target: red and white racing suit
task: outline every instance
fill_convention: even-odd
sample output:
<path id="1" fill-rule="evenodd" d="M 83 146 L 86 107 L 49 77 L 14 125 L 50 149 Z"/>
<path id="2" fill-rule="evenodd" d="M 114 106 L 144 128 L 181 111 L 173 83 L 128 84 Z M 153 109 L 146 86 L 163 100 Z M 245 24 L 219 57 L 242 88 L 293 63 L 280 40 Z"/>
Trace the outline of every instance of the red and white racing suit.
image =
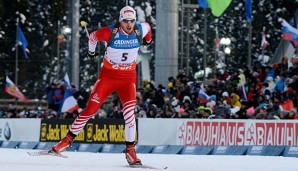
<path id="1" fill-rule="evenodd" d="M 136 64 L 138 55 L 138 51 L 141 45 L 141 43 L 136 35 L 134 31 L 128 35 L 119 26 L 118 32 L 107 49 L 102 68 L 98 78 L 91 93 L 86 107 L 75 120 L 70 130 L 73 134 L 77 135 L 84 127 L 87 122 L 99 109 L 110 93 L 114 92 L 118 93 L 123 106 L 123 114 L 125 122 L 125 133 L 126 141 L 131 142 L 135 141 L 135 136 L 136 128 L 134 111 L 136 103 Z M 112 33 L 114 25 L 104 27 L 90 34 L 89 45 L 89 51 L 94 52 L 98 41 L 103 41 L 108 42 Z M 151 41 L 151 26 L 147 23 L 139 23 L 138 27 L 142 36 L 147 42 Z"/>

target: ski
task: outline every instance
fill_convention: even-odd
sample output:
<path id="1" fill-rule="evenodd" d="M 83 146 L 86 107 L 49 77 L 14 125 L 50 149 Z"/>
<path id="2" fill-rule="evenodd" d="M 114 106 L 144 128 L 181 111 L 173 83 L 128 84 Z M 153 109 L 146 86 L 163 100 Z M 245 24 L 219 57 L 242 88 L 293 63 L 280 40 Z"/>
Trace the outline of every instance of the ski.
<path id="1" fill-rule="evenodd" d="M 31 156 L 47 156 L 45 155 L 51 156 L 55 156 L 64 158 L 68 158 L 68 156 L 61 154 L 57 154 L 59 153 L 54 152 L 51 150 L 49 151 L 45 151 L 31 152 L 26 152 Z"/>
<path id="2" fill-rule="evenodd" d="M 134 168 L 148 169 L 155 170 L 165 170 L 168 168 L 166 167 L 162 168 L 158 168 L 153 166 L 147 165 L 127 165 L 127 167 Z"/>

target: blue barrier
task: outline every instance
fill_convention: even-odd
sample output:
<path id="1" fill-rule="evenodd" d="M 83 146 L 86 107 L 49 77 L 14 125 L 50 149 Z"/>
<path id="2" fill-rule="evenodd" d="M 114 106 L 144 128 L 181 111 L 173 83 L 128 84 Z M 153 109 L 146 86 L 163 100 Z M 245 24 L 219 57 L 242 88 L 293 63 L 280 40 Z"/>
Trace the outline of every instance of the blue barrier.
<path id="1" fill-rule="evenodd" d="M 101 149 L 103 146 L 103 144 L 89 144 L 81 143 L 80 146 L 79 146 L 77 151 L 84 152 L 92 152 L 96 153 L 100 151 L 101 151 Z"/>
<path id="2" fill-rule="evenodd" d="M 23 149 L 35 149 L 39 142 L 21 142 L 18 146 L 18 148 Z"/>
<path id="3" fill-rule="evenodd" d="M 101 151 L 101 150 L 103 146 L 103 144 L 92 144 L 88 147 L 87 151 L 89 152 L 93 152 L 97 153 L 97 152 Z"/>
<path id="4" fill-rule="evenodd" d="M 281 156 L 283 154 L 285 147 L 286 146 L 249 146 L 247 153 L 247 155 L 253 155 L 270 156 Z"/>
<path id="5" fill-rule="evenodd" d="M 164 154 L 180 154 L 184 146 L 182 145 L 169 145 L 165 151 L 164 150 Z"/>
<path id="6" fill-rule="evenodd" d="M 265 147 L 266 146 L 249 146 L 247 153 L 247 155 L 262 155 L 262 152 Z"/>
<path id="7" fill-rule="evenodd" d="M 163 154 L 165 152 L 168 147 L 168 145 L 159 145 L 157 146 L 156 146 L 153 148 L 152 153 L 159 154 Z"/>
<path id="8" fill-rule="evenodd" d="M 77 151 L 82 152 L 87 152 L 88 147 L 89 148 L 91 144 L 81 143 L 78 148 Z"/>
<path id="9" fill-rule="evenodd" d="M 101 151 L 98 152 L 105 153 L 110 153 L 114 147 L 116 145 L 112 144 L 103 144 L 103 146 L 101 150 Z"/>
<path id="10" fill-rule="evenodd" d="M 248 147 L 249 146 L 217 146 L 215 147 L 214 148 L 214 149 L 212 153 L 212 155 L 245 155 L 247 151 Z"/>
<path id="11" fill-rule="evenodd" d="M 39 142 L 36 148 L 37 149 L 44 149 L 47 144 L 46 142 Z"/>
<path id="12" fill-rule="evenodd" d="M 288 157 L 298 157 L 298 146 L 287 146 L 284 151 L 283 156 Z"/>
<path id="13" fill-rule="evenodd" d="M 265 147 L 263 146 L 249 146 L 248 150 L 247 155 L 261 155 L 263 150 Z"/>
<path id="14" fill-rule="evenodd" d="M 285 146 L 267 146 L 264 150 L 263 154 L 261 155 L 268 156 L 282 156 L 285 149 Z"/>
<path id="15" fill-rule="evenodd" d="M 43 150 L 49 150 L 53 148 L 51 147 L 57 143 L 58 142 L 39 142 L 36 148 L 36 149 Z"/>
<path id="16" fill-rule="evenodd" d="M 18 141 L 5 141 L 1 144 L 1 148 L 17 148 L 17 146 L 21 143 Z"/>
<path id="17" fill-rule="evenodd" d="M 136 153 L 144 153 L 167 154 L 181 154 L 204 155 L 249 155 L 272 156 L 298 157 L 298 146 L 194 146 L 172 145 L 160 145 L 156 146 L 150 145 L 136 145 Z M 77 143 L 73 143 L 71 147 L 66 150 L 69 151 L 92 152 L 113 153 L 124 153 L 126 146 L 123 144 L 91 144 Z M 54 144 L 58 142 L 26 142 L 12 141 L 0 141 L 0 148 L 12 148 L 29 149 L 50 150 Z"/>
<path id="18" fill-rule="evenodd" d="M 212 152 L 214 147 L 212 146 L 184 146 L 184 147 L 181 152 L 181 154 L 186 154 L 201 155 L 210 155 Z"/>
<path id="19" fill-rule="evenodd" d="M 194 154 L 196 147 L 197 146 L 185 146 L 182 150 L 181 154 Z"/>
<path id="20" fill-rule="evenodd" d="M 148 145 L 137 145 L 136 148 L 136 152 L 139 153 L 151 153 L 153 150 L 154 146 Z"/>
<path id="21" fill-rule="evenodd" d="M 66 150 L 69 151 L 77 151 L 78 147 L 79 147 L 80 143 L 72 143 L 71 146 Z"/>
<path id="22" fill-rule="evenodd" d="M 126 147 L 126 145 L 122 144 L 118 144 L 114 145 L 114 146 L 110 152 L 111 153 L 123 153 L 125 151 Z"/>

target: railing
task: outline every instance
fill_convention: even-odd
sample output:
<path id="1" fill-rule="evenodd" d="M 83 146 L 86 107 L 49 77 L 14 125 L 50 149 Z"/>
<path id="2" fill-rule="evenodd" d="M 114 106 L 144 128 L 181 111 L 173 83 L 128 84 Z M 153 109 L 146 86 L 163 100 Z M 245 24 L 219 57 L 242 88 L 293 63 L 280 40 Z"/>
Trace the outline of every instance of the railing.
<path id="1" fill-rule="evenodd" d="M 38 107 L 42 107 L 43 110 L 46 110 L 47 108 L 47 102 L 46 100 L 34 99 L 28 99 L 28 103 L 25 103 L 19 100 L 15 99 L 0 99 L 0 108 L 6 108 L 13 109 L 11 108 L 23 109 L 25 106 L 28 109 L 36 109 Z"/>

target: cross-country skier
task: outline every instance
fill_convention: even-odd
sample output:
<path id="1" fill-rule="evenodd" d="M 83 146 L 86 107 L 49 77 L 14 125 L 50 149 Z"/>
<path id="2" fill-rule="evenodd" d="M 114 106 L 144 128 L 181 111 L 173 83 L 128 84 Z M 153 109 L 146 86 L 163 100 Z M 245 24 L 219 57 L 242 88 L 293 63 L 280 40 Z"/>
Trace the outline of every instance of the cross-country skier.
<path id="1" fill-rule="evenodd" d="M 126 149 L 125 155 L 127 160 L 130 165 L 141 165 L 141 161 L 137 156 L 135 150 L 135 138 L 136 126 L 134 110 L 136 103 L 136 64 L 138 55 L 138 51 L 142 44 L 150 44 L 152 39 L 151 34 L 151 27 L 147 22 L 136 24 L 136 12 L 131 6 L 125 6 L 120 10 L 119 24 L 116 24 L 101 28 L 91 33 L 89 39 L 89 48 L 88 55 L 91 59 L 99 55 L 95 52 L 96 46 L 98 41 L 105 41 L 108 46 L 104 57 L 103 66 L 89 98 L 86 108 L 78 115 L 65 138 L 64 138 L 58 143 L 52 147 L 52 150 L 58 154 L 64 151 L 70 146 L 74 139 L 84 127 L 89 119 L 97 112 L 110 93 L 114 92 L 118 93 L 123 106 L 123 114 L 125 122 L 125 127 Z M 111 41 L 108 40 L 112 37 Z"/>

